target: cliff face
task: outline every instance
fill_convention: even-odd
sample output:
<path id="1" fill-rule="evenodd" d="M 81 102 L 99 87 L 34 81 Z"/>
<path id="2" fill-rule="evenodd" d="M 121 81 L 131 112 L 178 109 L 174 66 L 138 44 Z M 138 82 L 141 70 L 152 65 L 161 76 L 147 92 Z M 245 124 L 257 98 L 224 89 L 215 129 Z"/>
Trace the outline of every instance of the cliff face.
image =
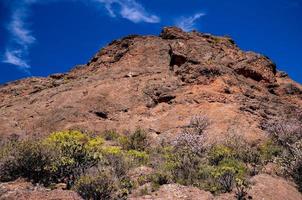
<path id="1" fill-rule="evenodd" d="M 273 62 L 266 57 L 253 52 L 245 52 L 239 49 L 231 38 L 225 37 L 218 37 L 196 32 L 187 33 L 177 28 L 169 27 L 164 28 L 160 36 L 139 36 L 133 35 L 114 41 L 97 53 L 86 65 L 78 66 L 68 73 L 52 75 L 46 78 L 31 78 L 9 83 L 0 87 L 0 122 L 1 136 L 16 134 L 20 136 L 38 134 L 47 134 L 55 130 L 70 129 L 78 129 L 97 132 L 109 129 L 115 129 L 121 132 L 134 129 L 140 127 L 146 130 L 156 138 L 170 138 L 176 135 L 189 121 L 192 116 L 204 114 L 209 116 L 211 123 L 209 134 L 213 139 L 220 138 L 229 130 L 236 130 L 240 125 L 240 133 L 251 141 L 263 138 L 264 133 L 260 125 L 265 121 L 285 113 L 291 109 L 300 109 L 302 105 L 302 86 L 294 82 L 284 73 L 278 72 Z"/>

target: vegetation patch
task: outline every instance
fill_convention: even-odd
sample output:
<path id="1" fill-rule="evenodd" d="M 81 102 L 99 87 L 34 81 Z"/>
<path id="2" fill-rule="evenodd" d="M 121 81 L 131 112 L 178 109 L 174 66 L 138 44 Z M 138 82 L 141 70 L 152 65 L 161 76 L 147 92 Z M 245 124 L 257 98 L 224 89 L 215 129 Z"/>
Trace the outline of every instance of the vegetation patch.
<path id="1" fill-rule="evenodd" d="M 84 199 L 126 199 L 133 189 L 142 188 L 140 194 L 146 194 L 150 191 L 143 186 L 148 183 L 151 187 L 151 191 L 157 190 L 161 185 L 175 183 L 197 187 L 217 194 L 234 191 L 237 199 L 245 199 L 248 194 L 249 184 L 249 179 L 260 172 L 262 167 L 271 162 L 278 164 L 283 169 L 284 175 L 291 175 L 301 191 L 302 163 L 302 141 L 302 129 L 300 121 L 285 121 L 272 125 L 270 131 L 272 138 L 263 143 L 252 146 L 239 136 L 231 135 L 223 142 L 210 145 L 206 143 L 206 132 L 210 124 L 206 116 L 194 116 L 190 123 L 176 139 L 169 143 L 163 143 L 155 147 L 151 147 L 146 131 L 139 129 L 129 134 L 121 135 L 113 131 L 107 131 L 101 136 L 91 136 L 78 131 L 63 131 L 52 133 L 48 137 L 34 140 L 24 140 L 12 139 L 2 143 L 0 150 L 0 182 L 7 182 L 22 177 L 34 183 L 39 183 L 51 188 L 54 184 L 62 183 L 66 184 L 68 189 L 76 190 Z M 140 165 L 152 169 L 150 173 L 135 179 L 129 175 L 134 168 L 139 169 Z"/>

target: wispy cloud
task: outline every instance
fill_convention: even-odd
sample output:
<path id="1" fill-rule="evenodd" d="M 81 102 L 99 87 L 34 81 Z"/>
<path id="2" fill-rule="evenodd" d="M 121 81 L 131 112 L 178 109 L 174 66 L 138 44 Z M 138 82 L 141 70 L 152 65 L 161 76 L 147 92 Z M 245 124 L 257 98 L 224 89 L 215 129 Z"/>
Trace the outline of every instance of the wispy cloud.
<path id="1" fill-rule="evenodd" d="M 6 63 L 8 63 L 17 66 L 26 72 L 27 72 L 30 67 L 27 63 L 23 58 L 23 56 L 24 52 L 21 50 L 17 50 L 13 49 L 15 50 L 6 50 L 5 55 L 4 53 L 4 58 L 3 62 Z"/>
<path id="2" fill-rule="evenodd" d="M 181 18 L 177 20 L 176 25 L 177 26 L 180 28 L 181 28 L 186 31 L 191 31 L 196 28 L 196 24 L 197 20 L 198 20 L 203 16 L 205 16 L 205 13 L 196 13 L 195 15 L 188 17 L 181 17 Z"/>
<path id="3" fill-rule="evenodd" d="M 29 9 L 30 4 L 33 3 L 33 0 L 23 0 L 25 1 L 20 0 L 19 2 L 12 2 L 12 14 L 11 19 L 7 27 L 10 34 L 10 36 L 2 62 L 7 63 L 14 65 L 18 67 L 22 70 L 27 73 L 30 67 L 27 61 L 26 57 L 28 54 L 28 49 L 36 40 L 34 36 L 33 37 L 29 28 L 28 29 L 27 18 L 28 20 L 30 10 Z"/>
<path id="4" fill-rule="evenodd" d="M 158 23 L 160 22 L 160 18 L 158 16 L 148 13 L 142 5 L 138 3 L 134 0 L 94 0 L 94 1 L 105 4 L 105 7 L 111 17 L 116 17 L 118 12 L 121 17 L 129 20 L 135 23 L 143 22 L 148 23 Z M 120 9 L 113 9 L 113 5 L 118 5 Z"/>

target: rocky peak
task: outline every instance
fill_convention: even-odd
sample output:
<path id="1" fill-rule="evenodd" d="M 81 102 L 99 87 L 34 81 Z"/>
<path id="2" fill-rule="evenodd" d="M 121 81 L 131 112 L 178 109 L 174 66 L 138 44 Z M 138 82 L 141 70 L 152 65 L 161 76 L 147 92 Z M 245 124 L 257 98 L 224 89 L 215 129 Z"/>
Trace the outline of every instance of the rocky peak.
<path id="1" fill-rule="evenodd" d="M 164 27 L 161 33 L 160 32 L 160 37 L 164 39 L 187 39 L 189 38 L 188 34 L 181 29 L 176 27 Z"/>
<path id="2" fill-rule="evenodd" d="M 233 40 L 228 37 L 218 37 L 193 31 L 194 32 L 185 32 L 178 28 L 174 27 L 165 27 L 162 31 L 159 37 L 149 36 L 129 36 L 119 40 L 114 41 L 94 56 L 88 64 L 88 66 L 106 66 L 120 61 L 123 57 L 126 58 L 136 50 L 145 48 L 141 55 L 147 57 L 150 55 L 150 48 L 157 48 L 158 52 L 152 52 L 152 54 L 159 56 L 167 55 L 159 60 L 153 60 L 152 65 L 157 65 L 157 62 L 161 62 L 168 57 L 170 61 L 168 67 L 186 82 L 199 82 L 200 75 L 213 76 L 225 74 L 237 74 L 256 81 L 270 84 L 275 82 L 276 66 L 266 57 L 256 53 L 250 52 L 243 52 L 237 47 Z"/>
<path id="3" fill-rule="evenodd" d="M 0 87 L 0 113 L 3 117 L 0 124 L 3 134 L 10 134 L 15 133 L 23 135 L 37 133 L 46 134 L 52 131 L 72 128 L 95 131 L 114 128 L 123 131 L 140 126 L 150 131 L 162 135 L 174 135 L 186 124 L 190 117 L 203 113 L 210 115 L 216 120 L 220 127 L 216 133 L 225 131 L 230 125 L 228 119 L 240 117 L 246 123 L 247 135 L 258 136 L 262 134 L 260 123 L 277 115 L 279 111 L 290 106 L 301 108 L 301 86 L 282 74 L 277 72 L 275 64 L 265 56 L 252 52 L 241 51 L 230 37 L 220 37 L 197 32 L 185 32 L 175 27 L 165 27 L 159 36 L 145 36 L 131 35 L 112 42 L 107 46 L 101 49 L 87 64 L 78 66 L 66 74 L 56 74 L 46 78 L 31 78 L 7 84 Z M 223 118 L 217 119 L 221 112 L 230 113 Z M 106 113 L 106 117 L 102 117 L 97 113 Z M 25 114 L 21 116 L 15 114 L 19 111 Z M 252 130 L 249 126 L 253 126 L 253 133 L 248 133 Z"/>

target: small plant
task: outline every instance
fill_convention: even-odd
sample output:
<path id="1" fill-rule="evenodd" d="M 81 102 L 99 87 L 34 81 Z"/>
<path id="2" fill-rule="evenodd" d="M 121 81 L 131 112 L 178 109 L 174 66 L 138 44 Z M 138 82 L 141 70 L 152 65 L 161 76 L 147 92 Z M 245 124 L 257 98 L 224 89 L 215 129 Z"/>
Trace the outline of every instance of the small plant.
<path id="1" fill-rule="evenodd" d="M 104 139 L 109 141 L 113 141 L 117 140 L 120 136 L 117 132 L 113 130 L 108 130 L 110 131 L 105 131 L 104 134 Z"/>
<path id="2" fill-rule="evenodd" d="M 249 182 L 243 179 L 236 179 L 236 185 L 235 198 L 238 200 L 246 200 L 246 198 L 248 194 L 247 192 L 249 188 Z"/>
<path id="3" fill-rule="evenodd" d="M 145 151 L 146 149 L 149 145 L 147 135 L 143 130 L 139 129 L 136 130 L 136 131 L 127 136 L 120 137 L 119 142 L 122 146 L 124 149 L 129 150 Z"/>
<path id="4" fill-rule="evenodd" d="M 217 167 L 215 169 L 214 173 L 214 177 L 216 178 L 223 190 L 223 191 L 227 192 L 231 192 L 235 183 L 236 178 L 241 179 L 245 175 L 246 171 L 244 164 L 239 161 L 232 159 L 226 159 L 222 161 L 221 161 Z"/>
<path id="5" fill-rule="evenodd" d="M 129 163 L 126 161 L 124 152 L 122 150 L 120 147 L 112 146 L 106 146 L 108 147 L 104 147 L 102 151 L 104 158 L 102 163 L 106 168 L 109 167 L 113 170 L 111 170 L 117 177 L 121 178 L 125 177 L 126 174 L 129 168 Z"/>
<path id="6" fill-rule="evenodd" d="M 130 159 L 132 164 L 144 165 L 148 163 L 149 159 L 149 155 L 146 152 L 142 151 L 133 150 L 129 150 L 127 153 L 127 154 Z"/>
<path id="7" fill-rule="evenodd" d="M 210 122 L 207 116 L 203 115 L 200 115 L 192 117 L 188 126 L 184 131 L 185 133 L 190 134 L 203 135 L 210 124 Z"/>
<path id="8" fill-rule="evenodd" d="M 133 189 L 134 185 L 132 181 L 131 181 L 129 177 L 124 177 L 121 179 L 119 179 L 119 181 L 118 185 L 119 189 L 116 193 L 116 196 L 118 196 L 114 199 L 124 200 L 128 199 L 128 195 L 130 194 L 131 189 Z"/>
<path id="9" fill-rule="evenodd" d="M 151 177 L 153 183 L 160 186 L 161 185 L 167 184 L 171 181 L 168 180 L 170 179 L 168 175 L 164 173 L 160 172 L 156 172 L 158 173 L 153 174 Z"/>
<path id="10" fill-rule="evenodd" d="M 239 135 L 235 134 L 229 134 L 223 145 L 231 149 L 232 151 L 232 157 L 245 163 L 249 163 L 254 165 L 258 165 L 261 164 L 261 160 L 259 150 L 258 152 L 257 146 L 249 144 L 246 140 L 246 139 Z"/>
<path id="11" fill-rule="evenodd" d="M 275 144 L 274 144 L 272 140 L 268 140 L 268 141 L 261 145 L 260 145 L 259 149 L 261 157 L 264 162 L 267 162 L 272 161 L 273 158 L 279 156 L 281 154 L 282 150 L 283 149 L 279 146 Z"/>
<path id="12" fill-rule="evenodd" d="M 140 195 L 142 196 L 150 194 L 149 193 L 148 187 L 146 186 L 144 186 L 144 187 L 140 189 Z"/>
<path id="13" fill-rule="evenodd" d="M 272 137 L 276 142 L 278 144 L 282 146 L 282 153 L 280 156 L 283 167 L 286 175 L 291 175 L 293 179 L 298 186 L 299 190 L 302 191 L 302 166 L 301 168 L 302 162 L 302 113 L 294 113 L 293 116 L 295 117 L 290 117 L 287 119 L 283 119 L 275 122 L 271 124 L 268 128 L 269 133 L 271 133 Z"/>
<path id="14" fill-rule="evenodd" d="M 235 173 L 233 169 L 229 168 L 225 168 L 221 169 L 223 170 L 218 176 L 217 174 L 218 181 L 220 184 L 222 188 L 225 192 L 230 192 L 232 191 L 235 180 Z"/>
<path id="15" fill-rule="evenodd" d="M 209 162 L 213 165 L 218 165 L 220 161 L 221 161 L 226 158 L 231 158 L 233 155 L 233 150 L 230 148 L 226 146 L 222 145 L 216 145 L 214 146 L 213 146 L 208 155 Z"/>
<path id="16" fill-rule="evenodd" d="M 106 156 L 115 155 L 119 156 L 123 154 L 122 148 L 118 146 L 106 146 L 102 147 L 102 151 L 101 149 L 103 155 Z"/>
<path id="17" fill-rule="evenodd" d="M 204 160 L 206 149 L 204 142 L 205 141 L 204 132 L 208 125 L 208 121 L 206 117 L 194 117 L 191 121 L 187 128 L 173 141 L 171 146 L 166 146 L 161 149 L 160 154 L 161 159 L 158 159 L 156 164 L 159 169 L 153 181 L 154 185 L 159 185 L 168 182 L 176 182 L 185 185 L 193 185 L 199 183 L 199 167 Z"/>
<path id="18" fill-rule="evenodd" d="M 178 152 L 185 151 L 191 152 L 200 156 L 204 153 L 206 149 L 204 145 L 204 137 L 200 135 L 193 134 L 187 133 L 183 133 L 179 135 L 173 143 L 174 147 L 173 147 L 175 151 L 180 151 Z"/>
<path id="19" fill-rule="evenodd" d="M 102 148 L 104 143 L 104 139 L 102 137 L 98 136 L 93 138 L 92 138 L 87 141 L 84 146 L 85 150 L 89 156 L 96 160 L 101 159 L 102 157 Z"/>
<path id="20" fill-rule="evenodd" d="M 113 199 L 114 196 L 117 189 L 116 183 L 113 177 L 111 177 L 109 172 L 100 172 L 99 174 L 95 175 L 85 175 L 81 177 L 76 181 L 74 189 L 85 199 L 91 199 L 98 200 L 96 199 L 108 200 Z"/>
<path id="21" fill-rule="evenodd" d="M 284 119 L 282 119 L 272 123 L 273 124 L 268 125 L 269 127 L 267 128 L 269 132 L 275 141 L 282 146 L 286 148 L 290 149 L 292 144 L 302 139 L 302 121 L 298 115 L 296 118 Z"/>
<path id="22" fill-rule="evenodd" d="M 205 147 L 203 146 L 204 138 L 202 135 L 186 133 L 181 133 L 176 139 L 173 144 L 174 144 L 172 151 L 168 160 L 167 164 L 169 164 L 171 168 L 171 172 L 175 180 L 180 184 L 189 185 L 194 183 L 198 176 L 198 172 L 199 166 L 202 161 L 205 151 Z"/>

